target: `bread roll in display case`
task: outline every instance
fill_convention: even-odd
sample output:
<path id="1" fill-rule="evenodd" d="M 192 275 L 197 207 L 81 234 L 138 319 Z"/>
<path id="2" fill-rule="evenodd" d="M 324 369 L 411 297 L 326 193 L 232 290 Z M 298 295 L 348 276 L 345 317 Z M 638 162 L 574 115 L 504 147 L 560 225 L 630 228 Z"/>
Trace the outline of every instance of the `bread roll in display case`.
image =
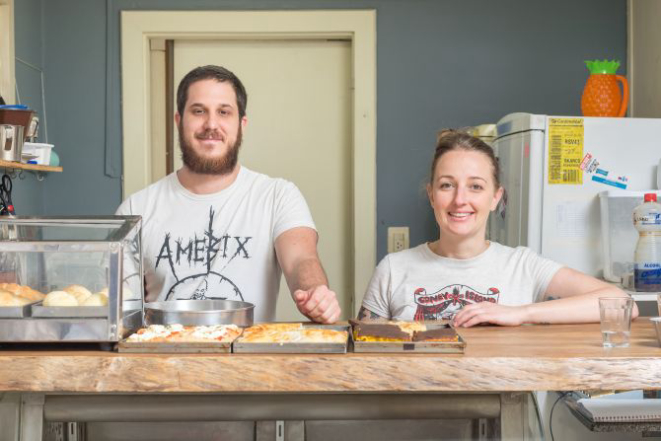
<path id="1" fill-rule="evenodd" d="M 116 342 L 141 326 L 143 313 L 143 279 L 141 245 L 141 218 L 136 216 L 75 217 L 0 217 L 0 342 Z"/>

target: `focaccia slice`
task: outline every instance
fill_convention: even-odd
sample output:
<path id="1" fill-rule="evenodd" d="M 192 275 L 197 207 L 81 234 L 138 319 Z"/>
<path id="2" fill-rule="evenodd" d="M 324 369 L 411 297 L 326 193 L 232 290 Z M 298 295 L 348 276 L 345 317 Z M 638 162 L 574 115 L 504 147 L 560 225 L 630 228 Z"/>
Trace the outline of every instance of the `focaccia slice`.
<path id="1" fill-rule="evenodd" d="M 186 326 L 176 324 L 171 325 L 151 325 L 146 328 L 142 328 L 128 338 L 126 342 L 178 342 L 182 343 L 203 342 L 231 342 L 241 334 L 241 328 L 235 325 Z"/>
<path id="2" fill-rule="evenodd" d="M 267 323 L 253 326 L 245 330 L 241 338 L 241 342 L 253 343 L 346 343 L 348 336 L 348 332 L 339 330 L 303 326 L 302 323 Z"/>

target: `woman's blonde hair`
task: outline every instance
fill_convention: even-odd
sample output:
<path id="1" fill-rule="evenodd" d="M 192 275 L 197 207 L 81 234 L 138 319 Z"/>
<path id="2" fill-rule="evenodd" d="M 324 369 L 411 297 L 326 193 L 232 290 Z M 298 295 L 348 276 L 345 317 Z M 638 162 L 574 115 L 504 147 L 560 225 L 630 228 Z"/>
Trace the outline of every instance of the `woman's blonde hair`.
<path id="1" fill-rule="evenodd" d="M 443 129 L 438 133 L 435 151 L 431 167 L 430 184 L 433 184 L 435 167 L 438 161 L 445 153 L 456 150 L 469 151 L 474 151 L 482 153 L 487 156 L 491 163 L 492 167 L 492 173 L 496 189 L 500 188 L 500 182 L 499 178 L 500 172 L 499 164 L 496 158 L 493 150 L 490 146 L 480 139 L 470 135 L 464 131 L 452 129 Z"/>

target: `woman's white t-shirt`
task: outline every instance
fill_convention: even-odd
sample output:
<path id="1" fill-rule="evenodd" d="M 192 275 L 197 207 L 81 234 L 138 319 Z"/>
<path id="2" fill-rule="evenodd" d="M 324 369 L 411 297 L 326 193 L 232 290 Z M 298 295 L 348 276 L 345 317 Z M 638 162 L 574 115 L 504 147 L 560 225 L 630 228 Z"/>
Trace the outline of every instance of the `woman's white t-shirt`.
<path id="1" fill-rule="evenodd" d="M 363 299 L 362 306 L 382 317 L 398 320 L 429 320 L 450 319 L 466 305 L 486 301 L 510 306 L 534 303 L 542 300 L 550 281 L 562 265 L 542 257 L 525 247 L 510 248 L 491 241 L 488 249 L 474 258 L 466 259 L 447 258 L 434 254 L 426 243 L 410 249 L 388 255 L 379 263 Z"/>

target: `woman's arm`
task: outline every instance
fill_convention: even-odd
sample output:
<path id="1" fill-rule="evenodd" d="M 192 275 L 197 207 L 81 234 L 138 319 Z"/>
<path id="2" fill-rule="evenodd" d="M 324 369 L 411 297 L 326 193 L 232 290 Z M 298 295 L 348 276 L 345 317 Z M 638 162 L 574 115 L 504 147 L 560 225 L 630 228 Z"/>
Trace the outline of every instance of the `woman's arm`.
<path id="1" fill-rule="evenodd" d="M 389 256 L 385 256 L 377 266 L 372 277 L 362 300 L 362 304 L 357 316 L 357 320 L 368 320 L 385 318 L 390 320 L 390 305 L 391 293 L 390 289 L 391 285 L 391 277 Z"/>
<path id="2" fill-rule="evenodd" d="M 381 319 L 386 318 L 379 315 L 369 310 L 363 306 L 362 305 L 358 313 L 357 319 L 360 320 L 366 320 Z"/>
<path id="3" fill-rule="evenodd" d="M 454 319 L 455 326 L 467 327 L 482 323 L 489 323 L 508 326 L 516 326 L 526 323 L 551 323 L 555 324 L 596 322 L 600 321 L 598 297 L 621 297 L 628 296 L 625 292 L 614 286 L 572 269 L 563 266 L 554 276 L 548 286 L 544 296 L 547 301 L 519 306 L 507 306 L 484 302 L 467 306 L 458 313 Z M 639 313 L 635 302 L 631 318 L 637 317 Z"/>
<path id="4" fill-rule="evenodd" d="M 552 279 L 545 293 L 545 297 L 548 301 L 528 305 L 528 314 L 527 323 L 566 323 L 589 322 L 599 322 L 600 318 L 598 297 L 625 297 L 629 295 L 615 286 L 567 267 L 562 267 Z M 636 318 L 639 314 L 635 301 L 631 318 Z"/>

